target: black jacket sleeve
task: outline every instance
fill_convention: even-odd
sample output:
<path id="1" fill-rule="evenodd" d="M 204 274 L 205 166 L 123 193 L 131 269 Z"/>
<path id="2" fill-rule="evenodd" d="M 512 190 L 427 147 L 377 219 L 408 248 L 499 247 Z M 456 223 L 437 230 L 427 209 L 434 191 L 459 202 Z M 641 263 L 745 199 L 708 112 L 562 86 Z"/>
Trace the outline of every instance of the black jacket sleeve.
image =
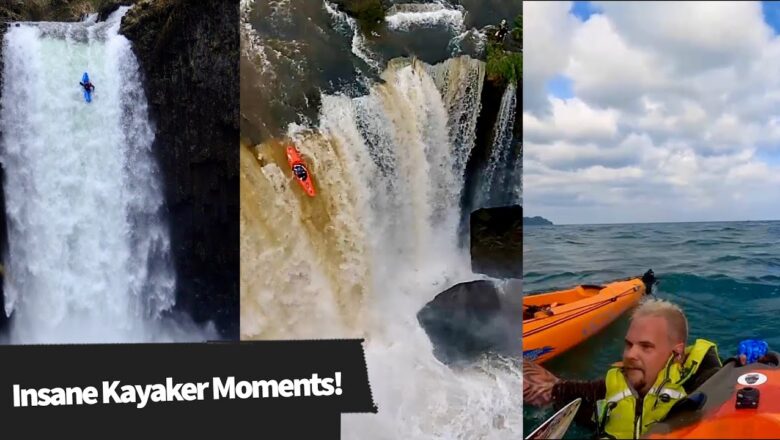
<path id="1" fill-rule="evenodd" d="M 694 376 L 683 385 L 686 393 L 690 394 L 699 387 L 718 371 L 722 368 L 722 363 L 716 352 L 715 347 L 709 349 L 702 360 L 702 362 Z"/>
<path id="2" fill-rule="evenodd" d="M 552 392 L 552 400 L 556 411 L 577 398 L 583 399 L 575 419 L 578 424 L 591 429 L 595 429 L 595 425 L 592 420 L 596 407 L 596 402 L 605 398 L 606 392 L 606 384 L 604 379 L 592 381 L 562 381 L 554 385 Z"/>

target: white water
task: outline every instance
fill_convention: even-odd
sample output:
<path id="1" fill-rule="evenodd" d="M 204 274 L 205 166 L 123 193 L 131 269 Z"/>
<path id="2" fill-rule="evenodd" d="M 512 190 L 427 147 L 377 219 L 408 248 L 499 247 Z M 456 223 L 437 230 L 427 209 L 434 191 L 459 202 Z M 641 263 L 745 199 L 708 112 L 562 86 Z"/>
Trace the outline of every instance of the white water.
<path id="1" fill-rule="evenodd" d="M 455 32 L 462 33 L 464 29 L 464 10 L 461 6 L 454 10 L 450 5 L 439 3 L 429 3 L 419 4 L 412 3 L 408 4 L 400 4 L 394 5 L 387 11 L 385 20 L 389 27 L 394 30 L 406 31 L 413 27 L 428 27 L 440 25 L 446 25 Z"/>
<path id="2" fill-rule="evenodd" d="M 456 56 L 462 54 L 464 49 L 464 43 L 466 43 L 472 47 L 475 53 L 481 56 L 484 52 L 487 40 L 487 36 L 484 31 L 473 28 L 459 34 L 451 39 L 448 45 L 448 47 L 452 56 Z"/>
<path id="3" fill-rule="evenodd" d="M 168 227 L 162 214 L 163 200 L 159 173 L 150 149 L 155 136 L 147 115 L 147 107 L 138 66 L 127 39 L 118 34 L 119 23 L 127 8 L 122 8 L 101 24 L 90 18 L 81 23 L 26 23 L 9 28 L 3 43 L 5 62 L 0 127 L 3 133 L 2 160 L 6 173 L 5 191 L 9 241 L 4 282 L 5 312 L 13 317 L 10 339 L 11 343 L 128 342 L 196 340 L 214 336 L 213 332 L 181 327 L 160 317 L 175 304 L 176 279 L 171 260 Z M 79 83 L 85 70 L 96 87 L 92 103 L 85 103 Z"/>
<path id="4" fill-rule="evenodd" d="M 513 83 L 508 85 L 503 95 L 494 129 L 494 137 L 491 155 L 484 172 L 480 179 L 480 189 L 478 193 L 479 207 L 488 206 L 494 204 L 506 204 L 506 185 L 511 184 L 510 176 L 519 173 L 519 169 L 506 169 L 509 156 L 512 152 L 513 146 L 513 132 L 516 119 L 516 85 Z M 516 199 L 520 197 L 520 188 L 510 188 Z M 517 160 L 515 165 L 519 168 L 521 161 Z M 513 202 L 520 203 L 519 199 Z"/>
<path id="5" fill-rule="evenodd" d="M 292 179 L 283 156 L 284 143 L 263 145 L 242 155 L 242 280 L 241 334 L 245 339 L 344 337 L 364 337 L 369 376 L 379 414 L 344 415 L 342 429 L 344 439 L 520 438 L 522 434 L 522 398 L 519 366 L 490 361 L 459 371 L 442 364 L 433 356 L 431 343 L 416 319 L 416 312 L 438 293 L 459 282 L 483 277 L 471 273 L 468 252 L 457 247 L 457 226 L 460 216 L 459 196 L 463 185 L 463 173 L 473 141 L 485 64 L 463 56 L 432 67 L 415 60 L 392 60 L 382 74 L 383 84 L 377 84 L 363 97 L 323 96 L 318 127 L 291 127 L 289 134 L 311 167 L 318 194 L 313 200 L 303 195 Z"/>
<path id="6" fill-rule="evenodd" d="M 241 40 L 241 50 L 251 54 L 259 59 L 259 66 L 263 66 L 260 71 L 264 73 L 268 72 L 273 73 L 273 67 L 268 58 L 266 53 L 267 47 L 264 45 L 262 40 L 254 29 L 249 21 L 249 15 L 254 4 L 254 0 L 241 0 L 240 5 L 240 22 L 242 39 Z"/>
<path id="7" fill-rule="evenodd" d="M 323 3 L 326 10 L 334 20 L 336 27 L 346 31 L 347 30 L 352 33 L 351 50 L 353 54 L 362 60 L 377 72 L 381 69 L 379 63 L 375 60 L 377 57 L 367 46 L 366 40 L 359 28 L 355 19 L 349 17 L 346 13 L 339 11 L 336 5 L 324 0 Z"/>

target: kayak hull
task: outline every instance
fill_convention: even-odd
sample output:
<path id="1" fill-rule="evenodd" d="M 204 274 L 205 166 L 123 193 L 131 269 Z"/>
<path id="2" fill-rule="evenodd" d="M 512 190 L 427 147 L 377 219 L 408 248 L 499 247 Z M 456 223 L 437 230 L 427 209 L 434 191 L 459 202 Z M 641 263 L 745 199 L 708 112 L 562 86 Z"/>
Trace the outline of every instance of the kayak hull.
<path id="1" fill-rule="evenodd" d="M 92 100 L 92 94 L 90 91 L 84 90 L 83 92 L 84 100 L 89 104 Z M 88 73 L 84 72 L 82 76 L 82 81 L 81 79 L 82 84 L 85 84 L 89 82 L 89 78 Z"/>
<path id="2" fill-rule="evenodd" d="M 295 165 L 301 165 L 306 170 L 307 178 L 303 180 L 299 178 L 293 173 L 293 176 L 307 195 L 310 197 L 314 197 L 316 193 L 312 180 L 312 174 L 309 169 L 303 161 L 301 156 L 297 150 L 292 146 L 287 146 L 286 152 L 288 163 L 291 169 Z"/>
<path id="3" fill-rule="evenodd" d="M 644 438 L 656 439 L 692 439 L 697 438 L 720 439 L 754 439 L 777 438 L 780 431 L 780 368 L 771 364 L 756 363 L 740 367 L 733 361 L 727 363 L 691 395 L 699 393 L 704 394 L 703 405 L 671 414 L 662 422 L 656 423 Z M 749 387 L 759 391 L 758 404 L 756 408 L 737 408 L 737 392 Z"/>
<path id="4" fill-rule="evenodd" d="M 523 299 L 523 356 L 525 360 L 543 363 L 560 355 L 595 335 L 637 304 L 647 294 L 647 287 L 641 277 L 626 279 L 602 285 L 581 285 L 570 289 L 526 296 Z"/>

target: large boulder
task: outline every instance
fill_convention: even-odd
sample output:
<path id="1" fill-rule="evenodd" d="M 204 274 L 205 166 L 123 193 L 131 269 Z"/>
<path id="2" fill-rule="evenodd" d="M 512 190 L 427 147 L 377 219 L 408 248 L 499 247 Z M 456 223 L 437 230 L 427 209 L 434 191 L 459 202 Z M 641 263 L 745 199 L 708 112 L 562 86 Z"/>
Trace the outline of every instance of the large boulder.
<path id="1" fill-rule="evenodd" d="M 458 284 L 440 293 L 417 313 L 418 322 L 424 328 L 434 347 L 434 355 L 443 362 L 450 364 L 470 361 L 483 354 L 492 353 L 516 355 L 521 351 L 520 309 L 511 298 L 520 294 L 502 294 L 493 282 L 484 280 L 477 280 Z"/>
<path id="2" fill-rule="evenodd" d="M 471 215 L 470 232 L 471 241 L 470 246 L 472 269 L 475 273 L 481 273 L 496 278 L 522 278 L 522 207 L 518 205 L 505 207 L 485 208 L 474 211 Z"/>

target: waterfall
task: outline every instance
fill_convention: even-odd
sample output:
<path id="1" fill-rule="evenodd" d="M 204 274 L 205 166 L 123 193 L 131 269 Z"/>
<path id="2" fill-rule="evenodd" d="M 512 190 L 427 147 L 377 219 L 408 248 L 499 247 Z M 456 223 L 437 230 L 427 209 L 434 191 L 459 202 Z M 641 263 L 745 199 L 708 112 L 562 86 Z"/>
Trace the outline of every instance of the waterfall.
<path id="1" fill-rule="evenodd" d="M 4 80 L 0 126 L 3 134 L 1 159 L 6 172 L 5 193 L 9 245 L 4 282 L 5 313 L 14 317 L 10 340 L 15 343 L 136 342 L 168 339 L 175 330 L 162 331 L 163 314 L 174 306 L 176 285 L 159 170 L 152 153 L 154 131 L 147 114 L 147 105 L 138 64 L 127 39 L 118 34 L 121 18 L 129 8 L 123 6 L 105 22 L 96 23 L 94 16 L 80 23 L 20 23 L 9 28 L 4 39 Z M 86 71 L 95 87 L 92 102 L 85 102 L 79 82 Z"/>
<path id="2" fill-rule="evenodd" d="M 404 58 L 391 60 L 369 92 L 361 97 L 322 94 L 319 122 L 312 126 L 290 126 L 288 139 L 242 147 L 241 214 L 242 258 L 241 277 L 241 334 L 244 339 L 359 337 L 366 338 L 366 357 L 372 390 L 381 413 L 374 415 L 344 415 L 343 438 L 441 438 L 498 436 L 521 432 L 519 373 L 507 364 L 486 363 L 459 372 L 435 360 L 428 337 L 415 319 L 419 309 L 438 293 L 459 282 L 474 279 L 468 254 L 457 246 L 465 166 L 473 146 L 485 70 L 484 63 L 464 55 L 435 65 Z M 292 177 L 283 151 L 290 141 L 296 146 L 311 169 L 318 196 L 306 197 Z"/>

